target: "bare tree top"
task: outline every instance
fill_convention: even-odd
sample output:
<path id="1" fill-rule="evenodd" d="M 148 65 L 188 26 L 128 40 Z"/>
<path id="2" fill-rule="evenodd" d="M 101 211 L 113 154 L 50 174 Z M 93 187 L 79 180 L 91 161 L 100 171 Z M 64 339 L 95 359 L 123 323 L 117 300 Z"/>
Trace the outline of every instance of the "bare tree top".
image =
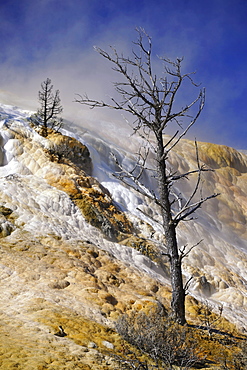
<path id="1" fill-rule="evenodd" d="M 94 48 L 102 56 L 113 64 L 112 69 L 119 74 L 122 80 L 114 83 L 115 89 L 121 99 L 110 98 L 109 102 L 96 100 L 89 98 L 87 94 L 81 95 L 77 95 L 76 102 L 87 105 L 91 108 L 100 107 L 105 107 L 130 113 L 135 117 L 133 124 L 134 130 L 147 129 L 160 133 L 164 133 L 167 125 L 175 123 L 175 132 L 171 140 L 167 144 L 167 149 L 172 149 L 176 144 L 188 131 L 198 118 L 204 106 L 205 100 L 205 89 L 201 88 L 195 99 L 187 102 L 184 107 L 175 110 L 175 97 L 179 89 L 186 80 L 196 87 L 200 87 L 191 79 L 195 72 L 183 74 L 181 66 L 184 58 L 177 58 L 174 62 L 165 57 L 156 57 L 163 65 L 163 71 L 158 77 L 154 70 L 152 43 L 151 37 L 142 29 L 137 29 L 138 35 L 137 41 L 133 43 L 134 45 L 131 57 L 125 57 L 122 53 L 120 54 L 115 47 L 111 46 L 109 52 L 97 47 Z M 185 127 L 182 127 L 181 119 L 187 118 L 187 123 Z M 191 111 L 196 108 L 197 113 L 192 115 Z"/>

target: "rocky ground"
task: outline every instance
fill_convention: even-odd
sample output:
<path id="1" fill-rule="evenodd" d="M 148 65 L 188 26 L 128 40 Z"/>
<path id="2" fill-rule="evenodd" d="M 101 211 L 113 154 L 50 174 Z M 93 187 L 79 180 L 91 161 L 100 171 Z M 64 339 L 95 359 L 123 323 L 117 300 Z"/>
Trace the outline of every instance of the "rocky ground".
<path id="1" fill-rule="evenodd" d="M 0 192 L 0 278 L 1 286 L 0 309 L 0 369 L 44 370 L 83 369 L 118 369 L 113 354 L 122 353 L 123 341 L 114 329 L 116 320 L 124 313 L 148 311 L 160 303 L 169 310 L 170 303 L 169 276 L 167 263 L 150 239 L 145 238 L 145 233 L 153 231 L 152 227 L 143 221 L 138 223 L 136 219 L 121 211 L 113 200 L 109 191 L 92 176 L 92 162 L 87 147 L 74 139 L 51 130 L 45 139 L 37 131 L 17 122 L 5 124 L 1 130 L 2 139 Z M 230 299 L 243 306 L 245 297 L 243 271 L 247 262 L 245 253 L 240 249 L 232 250 L 230 244 L 222 244 L 220 239 L 207 238 L 211 242 L 194 251 L 185 266 L 186 277 L 193 273 L 195 289 L 206 297 Z M 208 190 L 217 183 L 217 190 L 223 192 L 220 200 L 215 207 L 218 220 L 207 219 L 208 223 L 224 224 L 226 219 L 228 227 L 239 231 L 235 240 L 244 240 L 246 233 L 246 157 L 233 150 L 202 143 L 200 147 L 204 154 L 202 160 L 216 170 L 204 181 Z M 189 295 L 186 302 L 187 319 L 192 325 L 205 323 L 200 304 Z M 189 142 L 184 142 L 182 150 L 172 157 L 174 168 L 186 167 L 186 156 L 191 158 Z M 235 328 L 222 318 L 218 322 L 220 330 L 227 330 L 236 334 Z M 195 225 L 189 233 L 187 227 L 180 230 L 179 238 L 196 233 L 201 226 Z M 238 262 L 225 266 L 225 258 L 232 259 L 233 253 Z"/>

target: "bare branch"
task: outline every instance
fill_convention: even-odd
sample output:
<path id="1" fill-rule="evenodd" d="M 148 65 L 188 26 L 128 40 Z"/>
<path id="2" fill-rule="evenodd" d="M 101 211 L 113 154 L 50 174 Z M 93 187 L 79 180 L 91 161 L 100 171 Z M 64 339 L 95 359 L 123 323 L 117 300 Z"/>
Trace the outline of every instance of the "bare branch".
<path id="1" fill-rule="evenodd" d="M 161 222 L 160 222 L 156 219 L 152 217 L 152 216 L 148 214 L 144 211 L 138 207 L 137 206 L 137 210 L 143 214 L 145 216 L 154 222 L 158 225 L 162 227 L 163 226 Z"/>
<path id="2" fill-rule="evenodd" d="M 204 108 L 205 102 L 205 89 L 203 89 L 200 93 L 198 97 L 192 104 L 193 106 L 200 98 L 200 105 L 197 113 L 190 123 L 186 128 L 179 136 L 175 141 L 167 150 L 167 152 L 171 151 L 178 143 L 187 133 L 192 126 L 194 125 L 198 118 L 201 113 L 202 109 Z"/>
<path id="3" fill-rule="evenodd" d="M 192 201 L 199 189 L 199 186 L 201 182 L 201 173 L 204 171 L 211 170 L 209 169 L 205 169 L 205 167 L 200 165 L 199 158 L 198 146 L 196 141 L 195 140 L 196 153 L 197 163 L 198 169 L 193 171 L 188 172 L 188 174 L 194 173 L 198 173 L 197 181 L 195 185 L 194 189 L 182 208 L 180 209 L 174 217 L 173 220 L 177 225 L 180 221 L 185 220 L 199 208 L 200 208 L 202 204 L 206 202 L 207 200 L 212 199 L 218 196 L 219 194 L 220 193 L 215 193 L 209 196 L 205 197 L 201 196 L 200 200 L 192 203 Z M 184 173 L 180 178 L 178 175 L 177 179 L 187 176 Z"/>
<path id="4" fill-rule="evenodd" d="M 200 244 L 203 240 L 202 238 L 200 241 L 193 245 L 186 251 L 187 245 L 184 246 L 184 247 L 180 249 L 180 258 L 181 260 L 188 256 L 192 250 Z"/>
<path id="5" fill-rule="evenodd" d="M 187 220 L 185 219 L 192 214 L 196 212 L 196 210 L 200 208 L 202 204 L 211 199 L 215 198 L 221 194 L 219 193 L 215 193 L 211 195 L 201 199 L 199 201 L 189 205 L 187 207 L 183 207 L 183 209 L 177 213 L 175 217 L 174 218 L 174 222 L 176 225 L 181 221 Z"/>
<path id="6" fill-rule="evenodd" d="M 133 173 L 136 167 L 136 166 L 130 171 L 125 170 L 121 165 L 114 154 L 112 152 L 111 155 L 113 158 L 116 164 L 121 170 L 122 171 L 112 175 L 120 180 L 126 185 L 132 188 L 136 191 L 148 198 L 155 201 L 157 205 L 161 205 L 160 204 L 153 191 L 152 191 L 139 181 L 138 179 Z M 132 183 L 127 180 L 130 180 L 134 183 Z M 140 173 L 138 176 L 140 177 Z"/>
<path id="7" fill-rule="evenodd" d="M 193 276 L 191 276 L 187 281 L 184 286 L 185 293 L 187 296 L 187 292 L 189 288 L 190 284 L 193 279 Z"/>
<path id="8" fill-rule="evenodd" d="M 214 170 L 209 168 L 207 168 L 203 165 L 199 168 L 201 169 L 197 169 L 195 170 L 189 171 L 185 173 L 177 175 L 174 175 L 170 176 L 170 181 L 174 181 L 184 178 L 188 178 L 189 175 L 194 174 L 200 172 L 214 172 Z"/>

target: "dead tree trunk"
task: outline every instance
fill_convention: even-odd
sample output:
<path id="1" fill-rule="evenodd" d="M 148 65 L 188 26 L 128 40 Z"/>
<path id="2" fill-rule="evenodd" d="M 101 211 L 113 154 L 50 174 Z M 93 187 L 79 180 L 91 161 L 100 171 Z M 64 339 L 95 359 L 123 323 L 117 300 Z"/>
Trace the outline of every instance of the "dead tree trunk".
<path id="1" fill-rule="evenodd" d="M 172 293 L 172 298 L 171 305 L 175 320 L 181 324 L 185 324 L 185 292 L 183 284 L 181 261 L 178 251 L 176 232 L 176 228 L 172 218 L 171 205 L 169 197 L 169 182 L 166 173 L 166 154 L 164 150 L 163 138 L 160 134 L 157 140 L 157 172 L 159 200 L 161 207 L 161 211 L 163 226 L 168 258 L 170 263 L 170 270 Z"/>

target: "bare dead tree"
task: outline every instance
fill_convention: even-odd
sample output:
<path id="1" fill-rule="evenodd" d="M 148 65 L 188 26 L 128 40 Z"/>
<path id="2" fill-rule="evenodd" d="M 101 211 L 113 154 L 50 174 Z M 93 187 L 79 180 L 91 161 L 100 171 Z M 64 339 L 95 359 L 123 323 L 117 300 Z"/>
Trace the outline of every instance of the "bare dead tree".
<path id="1" fill-rule="evenodd" d="M 137 29 L 138 35 L 131 57 L 126 57 L 113 47 L 109 53 L 96 46 L 96 51 L 107 60 L 113 64 L 113 70 L 120 75 L 120 81 L 114 84 L 116 92 L 120 96 L 119 100 L 113 97 L 107 102 L 90 99 L 86 94 L 77 96 L 76 101 L 92 108 L 105 107 L 130 114 L 133 119 L 134 134 L 138 134 L 145 140 L 146 148 L 152 149 L 155 154 L 155 173 L 158 185 L 158 196 L 154 189 L 148 189 L 141 181 L 141 177 L 144 170 L 148 170 L 146 164 L 148 150 L 139 155 L 139 159 L 133 171 L 126 171 L 119 163 L 120 171 L 118 177 L 129 185 L 131 179 L 133 188 L 154 201 L 160 208 L 164 236 L 170 265 L 172 296 L 171 304 L 174 317 L 179 324 L 185 324 L 185 288 L 183 284 L 182 269 L 182 260 L 189 253 L 182 247 L 178 247 L 176 228 L 181 221 L 187 221 L 193 219 L 193 214 L 209 199 L 214 198 L 219 194 L 213 194 L 205 197 L 199 192 L 200 188 L 202 172 L 210 170 L 200 164 L 197 145 L 195 149 L 197 157 L 197 169 L 183 174 L 171 173 L 168 167 L 169 154 L 195 123 L 203 110 L 205 99 L 205 89 L 200 89 L 198 95 L 182 108 L 178 109 L 175 100 L 179 91 L 187 81 L 195 88 L 199 88 L 193 81 L 191 72 L 183 74 L 181 69 L 182 59 L 171 60 L 165 57 L 159 57 L 159 61 L 163 64 L 163 72 L 159 78 L 153 69 L 152 40 L 143 29 Z M 175 191 L 173 191 L 174 185 L 178 180 L 185 178 L 197 173 L 197 181 L 193 191 L 186 201 L 182 201 L 178 195 L 174 200 Z M 169 140 L 163 136 L 169 124 L 174 126 L 174 133 Z M 175 213 L 173 207 L 175 202 L 177 204 Z"/>
<path id="2" fill-rule="evenodd" d="M 53 94 L 53 86 L 51 83 L 51 79 L 47 78 L 46 80 L 41 83 L 41 89 L 38 94 L 39 100 L 41 107 L 37 111 L 37 113 L 33 116 L 31 118 L 32 121 L 37 124 L 43 126 L 44 130 L 42 135 L 47 136 L 47 128 L 50 127 L 57 130 L 61 127 L 62 123 L 62 118 L 57 116 L 62 113 L 63 109 L 61 105 L 61 102 L 59 94 L 59 90 L 56 90 Z"/>

